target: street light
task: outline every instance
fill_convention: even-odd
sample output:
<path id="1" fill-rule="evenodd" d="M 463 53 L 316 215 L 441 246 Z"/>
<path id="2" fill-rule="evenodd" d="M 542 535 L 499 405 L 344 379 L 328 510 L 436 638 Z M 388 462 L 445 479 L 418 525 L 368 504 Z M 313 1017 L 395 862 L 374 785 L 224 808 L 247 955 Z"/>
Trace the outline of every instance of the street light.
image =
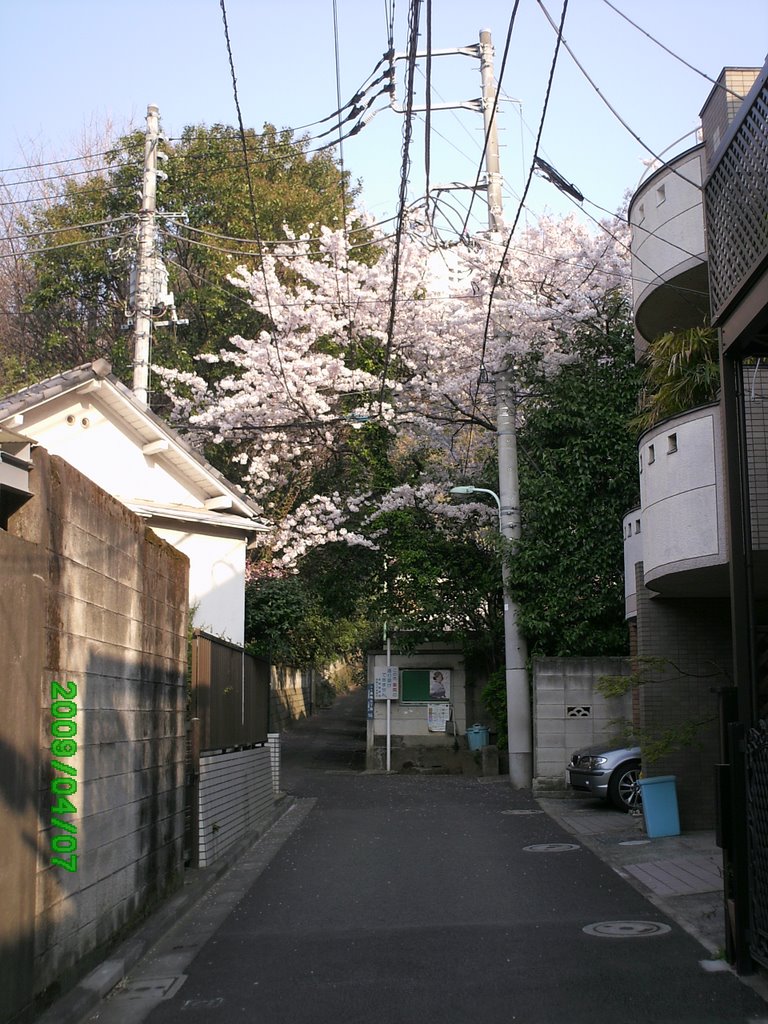
<path id="1" fill-rule="evenodd" d="M 527 668 L 527 645 L 517 623 L 517 608 L 510 595 L 508 559 L 502 551 L 502 568 L 505 645 L 505 669 L 507 704 L 507 729 L 510 781 L 512 786 L 519 789 L 531 787 L 532 768 L 531 708 Z M 479 493 L 488 494 L 494 498 L 499 512 L 499 531 L 502 536 L 513 541 L 519 537 L 516 515 L 517 509 L 510 506 L 502 506 L 501 498 L 492 490 L 469 485 L 451 487 L 450 494 L 467 495 Z"/>

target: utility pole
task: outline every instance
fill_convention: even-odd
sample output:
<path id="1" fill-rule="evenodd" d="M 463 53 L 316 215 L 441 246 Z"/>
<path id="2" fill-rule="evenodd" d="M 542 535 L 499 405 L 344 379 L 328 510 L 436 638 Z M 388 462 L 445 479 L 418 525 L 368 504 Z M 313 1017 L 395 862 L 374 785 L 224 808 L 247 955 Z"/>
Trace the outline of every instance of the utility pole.
<path id="1" fill-rule="evenodd" d="M 499 513 L 500 533 L 509 543 L 505 547 L 502 569 L 503 582 L 506 680 L 510 782 L 514 788 L 530 788 L 532 783 L 532 752 L 531 701 L 527 668 L 527 645 L 517 623 L 517 610 L 509 591 L 509 557 L 520 537 L 520 521 L 516 426 L 516 398 L 509 368 L 502 367 L 495 373 L 495 386 L 499 483 Z M 431 110 L 464 108 L 483 113 L 487 143 L 485 149 L 489 228 L 492 235 L 503 230 L 502 194 L 496 114 L 497 106 L 493 67 L 493 48 L 490 30 L 481 30 L 479 45 L 432 52 L 432 56 L 445 55 L 462 55 L 480 59 L 482 95 L 480 100 L 469 100 L 431 105 Z M 392 92 L 390 102 L 393 109 L 402 114 L 406 111 L 397 107 Z M 408 54 L 395 55 L 394 60 L 407 59 Z M 412 111 L 427 109 L 413 106 Z"/>
<path id="2" fill-rule="evenodd" d="M 496 120 L 496 96 L 493 71 L 493 49 L 490 30 L 481 30 L 480 35 L 480 51 L 482 94 L 482 104 L 485 132 L 487 140 L 485 157 L 487 178 L 487 193 L 489 217 L 489 227 L 492 232 L 501 232 L 503 223 L 502 212 L 501 178 L 499 160 L 498 134 Z"/>
<path id="3" fill-rule="evenodd" d="M 526 640 L 519 628 L 517 609 L 510 593 L 509 582 L 510 573 L 509 558 L 520 538 L 521 531 L 516 426 L 516 401 L 510 370 L 501 367 L 495 373 L 495 388 L 499 485 L 499 519 L 501 536 L 510 543 L 504 545 L 502 566 L 504 617 L 508 744 L 510 784 L 516 789 L 529 788 L 532 783 L 532 741 L 531 698 L 528 680 Z M 501 232 L 503 225 L 498 136 L 496 121 L 496 94 L 493 72 L 493 50 L 490 31 L 482 30 L 480 36 L 482 102 L 486 136 L 486 162 L 489 228 L 491 233 Z"/>
<path id="4" fill-rule="evenodd" d="M 147 109 L 147 127 L 145 139 L 142 200 L 139 218 L 138 244 L 134 309 L 134 359 L 133 390 L 138 400 L 148 403 L 149 370 L 154 282 L 156 193 L 158 170 L 159 110 L 157 106 L 150 104 Z"/>

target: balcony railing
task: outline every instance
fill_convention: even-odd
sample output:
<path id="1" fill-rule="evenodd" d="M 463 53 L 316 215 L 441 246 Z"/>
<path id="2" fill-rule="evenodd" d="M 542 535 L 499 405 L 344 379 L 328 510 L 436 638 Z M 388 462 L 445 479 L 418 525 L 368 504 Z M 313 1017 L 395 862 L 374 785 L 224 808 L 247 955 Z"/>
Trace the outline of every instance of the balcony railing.
<path id="1" fill-rule="evenodd" d="M 768 262 L 768 64 L 763 69 L 719 149 L 715 154 L 712 170 L 705 186 L 705 197 L 711 302 L 713 323 L 718 326 Z"/>

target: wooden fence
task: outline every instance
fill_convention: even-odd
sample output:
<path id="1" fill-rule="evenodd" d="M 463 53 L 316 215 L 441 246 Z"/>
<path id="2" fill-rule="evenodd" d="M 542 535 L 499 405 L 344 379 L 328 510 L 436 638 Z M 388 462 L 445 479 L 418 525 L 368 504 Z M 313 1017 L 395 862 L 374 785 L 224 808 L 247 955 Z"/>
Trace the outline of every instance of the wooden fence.
<path id="1" fill-rule="evenodd" d="M 186 782 L 185 861 L 194 868 L 210 863 L 242 835 L 272 802 L 273 794 L 269 753 L 266 746 L 264 756 L 246 753 L 268 742 L 270 691 L 270 664 L 244 652 L 242 648 L 197 630 L 193 634 L 192 647 Z M 214 821 L 210 813 L 214 805 L 218 810 Z"/>

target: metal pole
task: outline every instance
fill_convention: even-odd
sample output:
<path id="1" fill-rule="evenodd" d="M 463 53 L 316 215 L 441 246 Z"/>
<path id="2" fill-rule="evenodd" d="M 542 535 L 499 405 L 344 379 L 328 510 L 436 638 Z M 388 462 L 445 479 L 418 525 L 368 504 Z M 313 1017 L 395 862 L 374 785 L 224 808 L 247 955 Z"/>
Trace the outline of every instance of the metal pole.
<path id="1" fill-rule="evenodd" d="M 529 788 L 532 782 L 532 766 L 531 699 L 528 680 L 526 640 L 518 626 L 517 608 L 510 594 L 509 585 L 510 570 L 509 559 L 521 534 L 519 503 L 519 485 L 516 434 L 516 404 L 508 373 L 498 372 L 495 378 L 499 475 L 499 519 L 501 536 L 510 543 L 504 546 L 502 567 L 504 614 L 508 742 L 510 784 L 516 789 Z"/>
<path id="2" fill-rule="evenodd" d="M 158 141 L 159 137 L 159 108 L 150 104 L 147 109 L 142 196 L 142 203 L 139 218 L 136 288 L 134 315 L 134 361 L 133 390 L 138 400 L 148 403 L 149 368 L 153 296 L 153 263 L 155 244 L 155 227 Z"/>
<path id="3" fill-rule="evenodd" d="M 391 699 L 387 696 L 386 705 L 386 769 L 388 773 L 391 769 Z M 387 668 L 391 668 L 391 642 L 389 637 L 387 637 L 386 646 Z M 389 674 L 387 684 L 390 685 Z"/>

